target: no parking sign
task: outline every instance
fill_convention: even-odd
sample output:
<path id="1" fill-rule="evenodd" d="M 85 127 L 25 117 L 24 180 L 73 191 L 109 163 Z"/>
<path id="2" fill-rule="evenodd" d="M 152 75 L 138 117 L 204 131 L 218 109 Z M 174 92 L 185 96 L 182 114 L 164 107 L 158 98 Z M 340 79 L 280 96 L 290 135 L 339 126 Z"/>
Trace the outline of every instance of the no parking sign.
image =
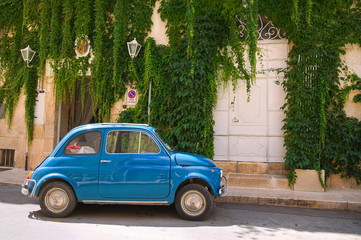
<path id="1" fill-rule="evenodd" d="M 130 106 L 136 105 L 137 101 L 137 93 L 135 89 L 128 89 L 127 96 L 127 105 Z"/>

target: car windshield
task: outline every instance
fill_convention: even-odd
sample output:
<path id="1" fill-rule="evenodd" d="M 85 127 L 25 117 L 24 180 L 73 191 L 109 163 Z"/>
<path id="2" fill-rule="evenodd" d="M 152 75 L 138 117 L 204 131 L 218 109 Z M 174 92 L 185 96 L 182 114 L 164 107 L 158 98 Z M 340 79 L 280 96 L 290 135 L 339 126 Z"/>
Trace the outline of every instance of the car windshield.
<path id="1" fill-rule="evenodd" d="M 155 132 L 157 136 L 166 147 L 169 151 L 174 151 L 175 149 L 167 144 L 164 140 L 164 139 L 161 134 L 159 130 L 158 129 L 154 129 L 154 133 Z"/>

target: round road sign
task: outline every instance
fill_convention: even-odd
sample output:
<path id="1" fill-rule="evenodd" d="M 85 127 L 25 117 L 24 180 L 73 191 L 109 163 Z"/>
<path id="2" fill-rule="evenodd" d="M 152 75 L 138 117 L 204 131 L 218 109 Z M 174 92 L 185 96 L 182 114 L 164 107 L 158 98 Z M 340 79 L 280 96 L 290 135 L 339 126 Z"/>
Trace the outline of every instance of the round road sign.
<path id="1" fill-rule="evenodd" d="M 130 99 L 134 99 L 136 96 L 136 91 L 134 90 L 129 90 L 128 92 L 128 96 Z"/>

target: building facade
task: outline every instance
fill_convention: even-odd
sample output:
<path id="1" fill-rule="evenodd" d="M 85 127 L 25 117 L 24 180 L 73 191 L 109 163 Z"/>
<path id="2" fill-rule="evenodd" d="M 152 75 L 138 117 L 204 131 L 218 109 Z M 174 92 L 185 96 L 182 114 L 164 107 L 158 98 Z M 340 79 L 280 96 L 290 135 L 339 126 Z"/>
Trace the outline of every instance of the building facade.
<path id="1" fill-rule="evenodd" d="M 263 26 L 274 27 L 271 23 L 260 17 L 260 21 L 265 21 L 261 26 L 258 44 L 262 57 L 258 62 L 257 68 L 258 72 L 256 81 L 251 90 L 250 101 L 247 101 L 247 93 L 245 84 L 241 80 L 234 91 L 232 84 L 220 86 L 218 90 L 218 101 L 214 111 L 215 129 L 215 153 L 214 160 L 221 164 L 235 164 L 239 162 L 264 163 L 284 163 L 285 150 L 283 146 L 283 134 L 282 130 L 284 114 L 280 107 L 284 104 L 285 94 L 282 87 L 283 75 L 271 70 L 286 67 L 286 63 L 291 46 L 280 31 L 276 37 L 267 37 L 262 31 Z M 0 165 L 11 166 L 19 168 L 34 169 L 52 150 L 69 129 L 77 125 L 75 118 L 77 100 L 69 101 L 56 100 L 56 95 L 54 91 L 54 75 L 48 61 L 39 92 L 35 112 L 34 140 L 30 145 L 27 141 L 26 127 L 24 122 L 25 110 L 24 104 L 25 98 L 22 93 L 14 113 L 13 121 L 10 127 L 6 118 L 0 118 Z M 158 44 L 168 44 L 166 33 L 166 24 L 161 20 L 158 11 L 160 2 L 156 2 L 152 18 L 153 24 L 150 36 L 154 38 Z M 354 72 L 361 77 L 361 48 L 356 45 L 348 45 L 343 59 L 349 67 L 349 71 Z M 361 119 L 361 112 L 358 106 L 350 100 L 355 93 L 351 93 L 350 99 L 345 107 L 348 115 Z M 115 122 L 126 103 L 126 96 L 114 105 L 111 112 L 111 122 Z M 91 122 L 91 115 L 83 117 L 82 123 Z"/>

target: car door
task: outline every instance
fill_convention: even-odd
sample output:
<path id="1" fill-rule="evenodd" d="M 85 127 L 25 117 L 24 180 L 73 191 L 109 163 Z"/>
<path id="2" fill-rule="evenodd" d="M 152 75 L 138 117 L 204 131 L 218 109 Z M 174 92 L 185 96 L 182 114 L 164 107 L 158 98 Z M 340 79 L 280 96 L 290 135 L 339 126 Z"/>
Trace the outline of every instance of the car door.
<path id="1" fill-rule="evenodd" d="M 168 196 L 170 187 L 170 157 L 159 144 L 153 138 L 150 133 L 145 131 L 123 130 L 110 129 L 105 132 L 105 148 L 101 157 L 99 169 L 99 191 L 100 195 L 106 198 L 114 198 L 131 200 L 144 199 L 161 199 Z"/>
<path id="2" fill-rule="evenodd" d="M 101 157 L 102 130 L 93 130 L 91 131 L 85 130 L 74 135 L 62 146 L 56 155 L 52 160 L 52 166 L 47 168 L 48 170 L 66 177 L 72 180 L 72 181 L 76 187 L 74 189 L 79 200 L 88 199 L 94 199 L 98 197 L 98 175 L 99 161 Z"/>

